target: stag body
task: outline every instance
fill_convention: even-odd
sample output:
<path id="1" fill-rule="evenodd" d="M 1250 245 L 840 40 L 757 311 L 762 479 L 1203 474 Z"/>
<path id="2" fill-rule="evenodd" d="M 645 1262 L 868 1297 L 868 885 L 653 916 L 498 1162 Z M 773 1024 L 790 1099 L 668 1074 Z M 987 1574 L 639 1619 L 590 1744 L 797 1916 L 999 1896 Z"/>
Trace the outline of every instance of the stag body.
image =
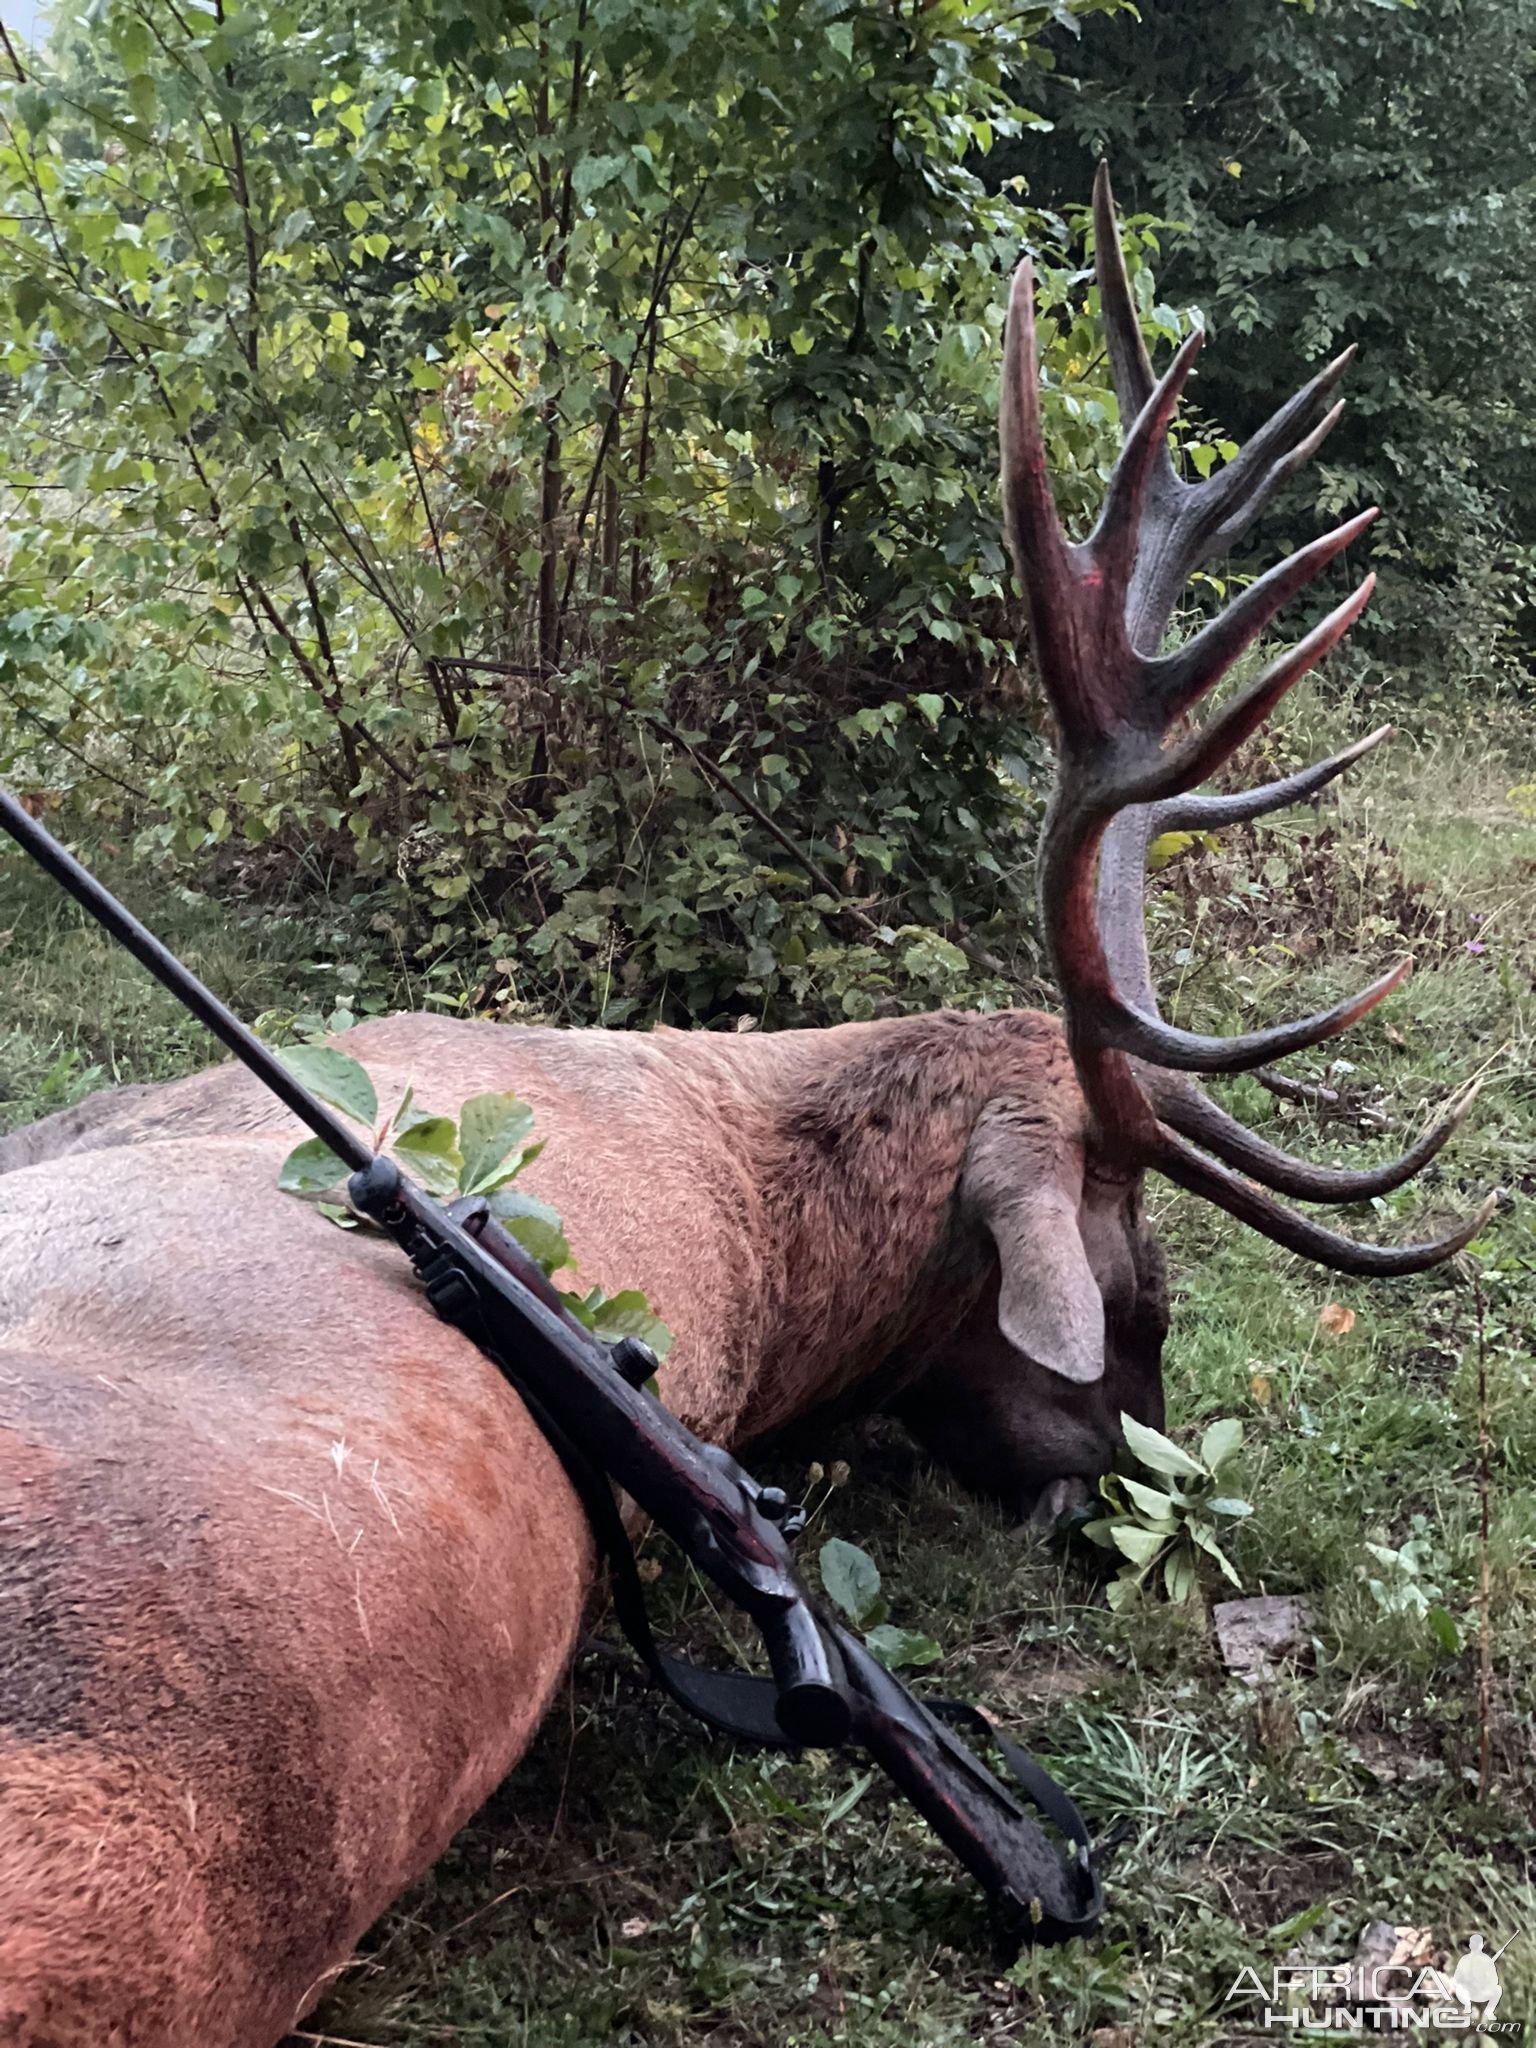
<path id="1" fill-rule="evenodd" d="M 241 1073 L 221 1071 L 71 1112 L 0 1148 L 0 1259 L 0 1591 L 23 1625 L 0 1670 L 0 2035 L 22 2048 L 265 2048 L 522 1750 L 568 1657 L 591 1570 L 586 1532 L 557 1464 L 489 1363 L 432 1319 L 385 1248 L 332 1233 L 272 1185 L 291 1132 Z M 1141 1218 L 1141 1178 L 1152 1167 L 1308 1258 L 1349 1273 L 1405 1273 L 1438 1263 L 1470 1239 L 1488 1208 L 1430 1244 L 1362 1247 L 1275 1200 L 1356 1201 L 1403 1183 L 1443 1145 L 1471 1097 L 1397 1162 L 1353 1173 L 1292 1159 L 1241 1127 L 1185 1077 L 1253 1068 L 1340 1031 L 1402 977 L 1300 1023 L 1223 1041 L 1176 1030 L 1158 1016 L 1139 914 L 1150 831 L 1253 817 L 1316 791 L 1373 742 L 1254 793 L 1190 795 L 1357 615 L 1369 584 L 1186 739 L 1168 737 L 1289 595 L 1365 530 L 1358 519 L 1275 568 L 1173 655 L 1159 650 L 1184 578 L 1233 539 L 1328 430 L 1342 359 L 1315 377 L 1227 467 L 1194 485 L 1175 474 L 1166 433 L 1198 336 L 1153 384 L 1102 179 L 1096 196 L 1099 284 L 1127 441 L 1094 533 L 1074 546 L 1060 532 L 1044 467 L 1027 265 L 1014 289 L 1002 393 L 1003 494 L 1042 681 L 1062 727 L 1062 766 L 1041 853 L 1043 919 L 1062 989 L 1067 1029 L 1033 1013 L 933 1017 L 766 1038 L 521 1032 L 429 1019 L 391 1019 L 345 1038 L 388 1088 L 416 1082 L 443 1106 L 490 1088 L 526 1096 L 551 1144 L 530 1177 L 559 1203 L 584 1270 L 610 1287 L 642 1281 L 678 1338 L 662 1390 L 700 1433 L 738 1443 L 887 1369 L 916 1425 L 970 1480 L 1016 1497 L 1052 1475 L 1102 1466 L 1121 1406 L 1156 1420 L 1164 1309 L 1160 1258 Z"/>
<path id="2" fill-rule="evenodd" d="M 343 1962 L 358 1934 L 430 1861 L 521 1754 L 567 1662 L 592 1571 L 586 1530 L 560 1468 L 495 1370 L 425 1308 L 393 1248 L 334 1231 L 274 1187 L 292 1123 L 239 1068 L 225 1068 L 20 1134 L 32 1163 L 0 1177 L 0 1576 L 11 1626 L 0 1682 L 0 2035 L 30 2048 L 267 2048 Z M 998 1330 L 998 1269 L 1011 1350 L 1032 1346 L 1043 1389 L 1053 1382 L 1061 1291 L 1094 1284 L 1082 1233 L 1083 1119 L 1059 1025 L 1020 1012 L 986 1019 L 947 1015 L 763 1039 L 541 1032 L 404 1017 L 360 1027 L 343 1041 L 388 1089 L 454 1102 L 479 1088 L 515 1089 L 533 1104 L 549 1146 L 528 1177 L 560 1205 L 584 1272 L 614 1288 L 641 1275 L 677 1340 L 661 1378 L 666 1400 L 699 1433 L 727 1443 L 764 1432 L 886 1362 L 911 1370 L 975 1306 L 979 1336 Z"/>

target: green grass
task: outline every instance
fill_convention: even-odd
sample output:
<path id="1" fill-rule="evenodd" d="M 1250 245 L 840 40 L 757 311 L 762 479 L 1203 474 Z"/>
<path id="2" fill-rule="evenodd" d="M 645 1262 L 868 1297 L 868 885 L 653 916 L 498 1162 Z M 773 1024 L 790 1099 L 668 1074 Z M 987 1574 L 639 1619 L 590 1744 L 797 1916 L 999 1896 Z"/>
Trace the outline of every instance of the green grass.
<path id="1" fill-rule="evenodd" d="M 1242 1489 L 1257 1509 L 1232 1548 L 1246 1590 L 1299 1593 L 1311 1609 L 1311 1654 L 1261 1698 L 1224 1676 L 1204 1612 L 1154 1605 L 1112 1616 L 1093 1562 L 1021 1535 L 929 1473 L 885 1425 L 783 1454 L 782 1477 L 796 1483 L 808 1457 L 850 1459 L 852 1483 L 828 1496 L 816 1524 L 874 1552 L 902 1623 L 930 1631 L 947 1650 L 935 1682 L 989 1704 L 1046 1757 L 1098 1823 L 1128 1822 L 1101 1939 L 1005 1964 L 989 1951 L 984 1916 L 921 1826 L 852 1760 L 766 1758 L 707 1740 L 644 1692 L 609 1652 L 587 1653 L 526 1762 L 369 1944 L 300 2039 L 394 2048 L 791 2048 L 814 2043 L 1220 2044 L 1248 2038 L 1223 1995 L 1242 1965 L 1347 1959 L 1367 1918 L 1432 1928 L 1443 1944 L 1526 1931 L 1504 1959 L 1504 2019 L 1536 2014 L 1536 1675 L 1536 1365 L 1536 830 L 1502 800 L 1532 769 L 1492 720 L 1473 737 L 1401 747 L 1337 797 L 1328 844 L 1310 813 L 1262 828 L 1247 874 L 1205 861 L 1168 880 L 1154 909 L 1155 946 L 1180 1020 L 1231 1029 L 1336 996 L 1412 936 L 1422 972 L 1344 1042 L 1301 1064 L 1344 1090 L 1338 1113 L 1285 1110 L 1250 1081 L 1230 1084 L 1228 1102 L 1293 1148 L 1362 1163 L 1397 1148 L 1471 1070 L 1487 1077 L 1473 1122 L 1422 1187 L 1343 1220 L 1362 1234 L 1402 1235 L 1496 1183 L 1510 1196 L 1479 1245 L 1493 1457 L 1493 1792 L 1479 1804 L 1477 1378 L 1472 1267 L 1402 1282 L 1350 1282 L 1303 1265 L 1167 1188 L 1153 1191 L 1177 1278 L 1166 1378 L 1175 1433 L 1236 1414 L 1248 1431 Z M 166 1074 L 200 1056 L 170 1006 L 129 986 L 130 972 L 29 895 L 13 938 L 0 1081 L 19 1116 L 101 1079 Z M 203 969 L 244 1008 L 330 1005 L 348 993 L 332 967 L 349 935 L 251 913 L 203 939 Z M 1451 1653 L 1423 1621 L 1383 1611 L 1366 1540 L 1396 1549 L 1411 1539 L 1462 1640 Z M 1324 929 L 1301 929 L 1287 908 L 1304 890 L 1328 905 Z M 174 920 L 183 941 L 211 931 L 206 904 L 184 904 Z M 1330 1339 L 1317 1318 L 1330 1302 L 1354 1312 L 1352 1330 Z M 668 1561 L 657 1591 L 686 1610 L 686 1574 Z M 1296 717 L 1340 743 L 1315 698 Z"/>
<path id="2" fill-rule="evenodd" d="M 59 895 L 58 889 L 6 851 L 0 886 L 0 1131 L 28 1121 L 106 1086 L 171 1078 L 209 1063 L 218 1048 L 176 1001 Z M 365 920 L 322 897 L 276 902 L 230 887 L 160 892 L 152 879 L 100 858 L 97 870 L 202 979 L 248 1022 L 270 1011 L 328 1017 L 343 1005 L 367 1010 L 402 1006 L 407 996 L 389 988 L 387 966 L 370 956 Z"/>

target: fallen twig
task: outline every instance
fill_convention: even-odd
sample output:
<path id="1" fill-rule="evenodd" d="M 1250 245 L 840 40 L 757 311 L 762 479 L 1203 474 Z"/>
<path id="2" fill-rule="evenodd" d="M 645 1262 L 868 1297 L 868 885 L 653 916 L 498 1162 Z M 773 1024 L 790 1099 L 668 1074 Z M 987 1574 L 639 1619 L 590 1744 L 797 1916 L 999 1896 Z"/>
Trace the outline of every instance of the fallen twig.
<path id="1" fill-rule="evenodd" d="M 1483 1287 L 1480 1273 L 1474 1273 L 1478 1406 L 1478 1491 L 1480 1500 L 1479 1654 L 1479 1801 L 1486 1804 L 1491 1790 L 1491 1731 L 1493 1700 L 1490 1533 L 1491 1529 L 1491 1477 L 1492 1443 L 1489 1419 Z"/>
<path id="2" fill-rule="evenodd" d="M 1312 1107 L 1337 1107 L 1341 1100 L 1340 1091 L 1321 1083 L 1304 1082 L 1282 1074 L 1269 1067 L 1261 1067 L 1254 1070 L 1254 1076 L 1265 1088 L 1282 1100 Z"/>

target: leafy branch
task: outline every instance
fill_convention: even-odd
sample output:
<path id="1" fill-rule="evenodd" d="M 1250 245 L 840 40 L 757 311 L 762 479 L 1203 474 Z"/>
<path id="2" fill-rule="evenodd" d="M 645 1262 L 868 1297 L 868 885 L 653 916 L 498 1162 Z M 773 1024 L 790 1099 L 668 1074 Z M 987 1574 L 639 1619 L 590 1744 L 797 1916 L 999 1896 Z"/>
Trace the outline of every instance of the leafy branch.
<path id="1" fill-rule="evenodd" d="M 548 1279 L 575 1265 L 559 1211 L 514 1183 L 545 1147 L 535 1139 L 532 1108 L 511 1093 L 483 1093 L 465 1100 L 456 1119 L 431 1112 L 417 1103 L 410 1085 L 392 1113 L 380 1121 L 377 1087 L 362 1064 L 334 1046 L 303 1044 L 282 1049 L 283 1063 L 312 1093 L 364 1129 L 375 1152 L 390 1154 L 405 1172 L 440 1199 L 469 1196 L 485 1197 L 494 1218 L 535 1260 Z M 663 1359 L 673 1338 L 639 1290 L 627 1289 L 611 1296 L 595 1285 L 582 1291 L 559 1289 L 562 1303 L 579 1322 L 610 1344 L 630 1334 L 641 1338 Z M 321 1139 L 310 1139 L 293 1148 L 282 1164 L 277 1185 L 285 1192 L 313 1200 L 327 1218 L 345 1229 L 364 1224 L 340 1199 L 349 1168 Z"/>

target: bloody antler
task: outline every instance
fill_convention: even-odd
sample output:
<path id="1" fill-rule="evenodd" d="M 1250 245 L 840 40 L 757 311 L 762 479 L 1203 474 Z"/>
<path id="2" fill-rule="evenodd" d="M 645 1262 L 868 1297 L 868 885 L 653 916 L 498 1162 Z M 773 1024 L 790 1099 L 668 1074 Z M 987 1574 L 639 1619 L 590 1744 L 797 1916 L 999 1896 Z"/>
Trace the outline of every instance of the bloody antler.
<path id="1" fill-rule="evenodd" d="M 1041 428 L 1031 265 L 1020 265 L 1010 302 L 1001 409 L 1003 495 L 1009 539 L 1028 602 L 1036 661 L 1060 728 L 1061 760 L 1040 856 L 1043 921 L 1062 993 L 1071 1048 L 1103 1153 L 1126 1170 L 1152 1166 L 1305 1257 L 1346 1272 L 1386 1274 L 1418 1270 L 1453 1255 L 1483 1226 L 1493 1202 L 1439 1241 L 1394 1249 L 1359 1245 L 1284 1207 L 1269 1190 L 1316 1202 L 1356 1201 L 1401 1185 L 1437 1153 L 1471 1107 L 1472 1090 L 1400 1160 L 1364 1173 L 1317 1166 L 1284 1153 L 1247 1130 L 1183 1077 L 1244 1071 L 1333 1037 L 1373 1007 L 1411 971 L 1406 958 L 1357 996 L 1298 1021 L 1224 1039 L 1183 1031 L 1162 1020 L 1152 986 L 1144 929 L 1145 855 L 1154 833 L 1244 821 L 1308 797 L 1387 736 L 1387 727 L 1314 767 L 1234 797 L 1190 794 L 1265 720 L 1286 691 L 1339 641 L 1371 596 L 1371 575 L 1302 639 L 1191 733 L 1172 740 L 1173 730 L 1292 598 L 1371 524 L 1371 509 L 1304 547 L 1252 584 L 1180 648 L 1164 654 L 1162 643 L 1183 585 L 1194 570 L 1244 532 L 1282 482 L 1313 453 L 1342 410 L 1331 396 L 1353 352 L 1348 350 L 1307 383 L 1225 467 L 1194 483 L 1177 475 L 1167 433 L 1203 336 L 1191 333 L 1160 380 L 1153 377 L 1124 270 L 1107 174 L 1101 167 L 1094 198 L 1098 281 L 1114 382 L 1129 429 L 1093 533 L 1076 545 L 1063 535 L 1052 498 Z"/>

